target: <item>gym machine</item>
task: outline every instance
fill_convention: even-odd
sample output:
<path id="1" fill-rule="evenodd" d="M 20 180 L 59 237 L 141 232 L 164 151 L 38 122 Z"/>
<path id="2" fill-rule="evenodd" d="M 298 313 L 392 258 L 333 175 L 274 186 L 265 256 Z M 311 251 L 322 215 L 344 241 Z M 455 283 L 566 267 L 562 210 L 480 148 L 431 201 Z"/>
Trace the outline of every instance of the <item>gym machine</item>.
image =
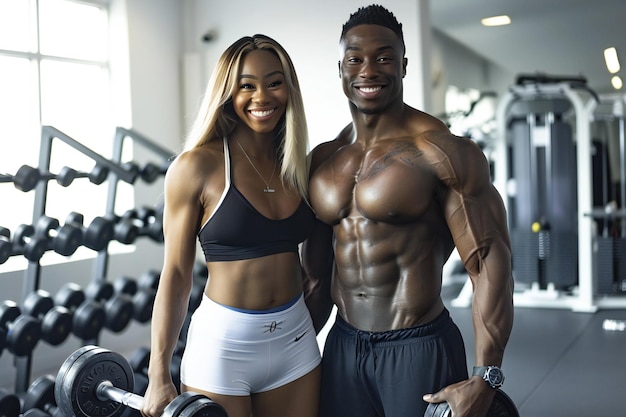
<path id="1" fill-rule="evenodd" d="M 602 99 L 594 91 L 588 88 L 584 77 L 552 76 L 539 74 L 520 76 L 499 103 L 497 111 L 497 133 L 494 154 L 494 184 L 503 197 L 509 218 L 513 260 L 513 272 L 516 283 L 515 305 L 522 307 L 561 308 L 582 312 L 595 312 L 599 308 L 626 307 L 626 298 L 598 296 L 598 265 L 606 265 L 606 261 L 599 261 L 596 249 L 598 225 L 603 226 L 603 222 L 598 222 L 596 205 L 601 204 L 608 198 L 608 192 L 593 184 L 600 183 L 607 168 L 601 145 L 590 138 L 594 111 Z M 472 289 L 468 281 L 452 304 L 456 306 L 470 306 Z M 602 220 L 606 223 L 607 217 L 603 208 Z M 611 215 L 621 214 L 613 211 Z"/>
<path id="2" fill-rule="evenodd" d="M 587 215 L 596 221 L 598 226 L 594 238 L 594 250 L 593 254 L 594 268 L 594 287 L 597 297 L 603 305 L 617 307 L 626 307 L 626 302 L 622 296 L 626 295 L 626 158 L 625 113 L 626 95 L 612 94 L 600 95 L 600 100 L 590 113 L 592 128 L 596 136 L 605 137 L 601 154 L 614 169 L 603 172 L 601 192 L 602 196 L 601 204 L 597 204 Z"/>

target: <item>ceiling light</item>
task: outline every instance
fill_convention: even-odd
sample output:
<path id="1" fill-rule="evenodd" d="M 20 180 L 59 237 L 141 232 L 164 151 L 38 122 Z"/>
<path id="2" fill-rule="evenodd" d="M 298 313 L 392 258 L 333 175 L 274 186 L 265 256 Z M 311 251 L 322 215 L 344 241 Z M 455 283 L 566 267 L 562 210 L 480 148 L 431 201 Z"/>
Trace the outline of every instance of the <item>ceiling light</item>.
<path id="1" fill-rule="evenodd" d="M 611 47 L 604 50 L 604 56 L 607 68 L 609 72 L 613 74 L 618 72 L 620 69 L 620 65 L 616 49 L 615 47 Z"/>
<path id="2" fill-rule="evenodd" d="M 505 15 L 501 15 L 499 16 L 495 16 L 481 19 L 481 23 L 485 26 L 498 26 L 507 25 L 511 23 L 511 20 L 509 16 Z"/>
<path id="3" fill-rule="evenodd" d="M 619 76 L 615 76 L 611 78 L 611 83 L 614 89 L 619 90 L 622 88 L 623 84 L 622 80 Z"/>

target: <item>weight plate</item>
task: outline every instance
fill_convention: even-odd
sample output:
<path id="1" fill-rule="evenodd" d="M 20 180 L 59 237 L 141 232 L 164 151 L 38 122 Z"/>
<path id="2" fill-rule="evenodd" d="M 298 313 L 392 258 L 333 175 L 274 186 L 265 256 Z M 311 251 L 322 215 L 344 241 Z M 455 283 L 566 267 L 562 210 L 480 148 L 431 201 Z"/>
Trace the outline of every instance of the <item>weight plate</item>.
<path id="1" fill-rule="evenodd" d="M 513 401 L 505 392 L 500 389 L 497 389 L 492 403 L 487 413 L 486 417 L 519 417 L 519 413 Z M 430 403 L 427 408 L 424 417 L 451 417 L 451 411 L 449 405 L 445 402 L 440 403 Z"/>
<path id="2" fill-rule="evenodd" d="M 220 405 L 214 402 L 208 398 L 201 398 L 188 405 L 181 413 L 178 417 L 228 417 L 224 408 Z"/>
<path id="3" fill-rule="evenodd" d="M 99 349 L 97 346 L 91 345 L 85 345 L 75 351 L 64 361 L 57 374 L 55 381 L 55 400 L 62 415 L 67 416 L 75 416 L 72 406 L 71 397 L 66 394 L 66 389 L 64 385 L 65 381 L 69 381 L 70 379 L 71 372 L 75 372 L 74 365 L 79 358 L 84 354 L 92 350 Z"/>
<path id="4" fill-rule="evenodd" d="M 198 400 L 206 397 L 203 395 L 192 392 L 186 392 L 179 395 L 166 406 L 162 415 L 162 417 L 179 417 L 183 410 L 190 404 Z"/>
<path id="5" fill-rule="evenodd" d="M 127 392 L 133 392 L 134 386 L 134 376 L 129 364 L 120 354 L 101 348 L 96 347 L 82 352 L 78 357 L 70 359 L 71 364 L 67 366 L 62 366 L 63 374 L 59 374 L 56 384 L 61 386 L 59 390 L 55 385 L 55 394 L 60 409 L 63 403 L 63 409 L 77 417 L 117 417 L 124 413 L 127 407 L 113 400 L 97 398 L 96 389 L 102 382 L 108 381 L 115 387 Z"/>

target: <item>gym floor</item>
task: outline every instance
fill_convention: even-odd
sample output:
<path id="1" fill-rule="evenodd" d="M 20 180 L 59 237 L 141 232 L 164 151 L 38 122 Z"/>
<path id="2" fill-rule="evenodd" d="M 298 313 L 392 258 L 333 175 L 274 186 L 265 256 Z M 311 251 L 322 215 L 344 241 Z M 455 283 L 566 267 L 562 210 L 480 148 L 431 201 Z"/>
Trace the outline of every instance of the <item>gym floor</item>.
<path id="1" fill-rule="evenodd" d="M 607 331 L 603 329 L 604 319 L 626 320 L 626 310 L 600 310 L 595 313 L 580 313 L 562 309 L 543 309 L 516 307 L 513 331 L 506 349 L 503 365 L 506 380 L 503 389 L 517 405 L 521 417 L 589 417 L 593 416 L 626 417 L 626 331 Z M 445 287 L 443 294 L 451 314 L 464 336 L 470 367 L 474 359 L 473 333 L 470 308 L 451 307 L 450 301 L 458 294 L 460 286 L 453 285 Z"/>

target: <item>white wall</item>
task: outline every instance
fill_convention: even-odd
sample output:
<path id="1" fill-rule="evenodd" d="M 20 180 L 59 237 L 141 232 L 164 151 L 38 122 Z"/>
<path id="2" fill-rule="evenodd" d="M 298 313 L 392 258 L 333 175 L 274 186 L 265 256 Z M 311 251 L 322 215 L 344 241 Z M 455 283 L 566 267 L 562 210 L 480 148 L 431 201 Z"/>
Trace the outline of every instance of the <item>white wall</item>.
<path id="1" fill-rule="evenodd" d="M 438 31 L 434 29 L 432 47 L 432 67 L 433 79 L 436 83 L 433 87 L 432 110 L 434 114 L 443 114 L 445 110 L 445 99 L 446 89 L 450 84 L 463 89 L 471 88 L 483 91 L 495 91 L 500 98 L 505 94 L 508 88 L 514 81 L 515 75 L 497 66 Z"/>
<path id="2" fill-rule="evenodd" d="M 184 28 L 187 42 L 185 49 L 188 59 L 195 61 L 200 55 L 203 66 L 203 79 L 188 80 L 197 84 L 193 87 L 186 87 L 187 91 L 197 91 L 198 95 L 202 94 L 212 67 L 223 50 L 241 36 L 263 33 L 273 38 L 283 45 L 294 62 L 303 93 L 312 147 L 319 142 L 333 139 L 350 120 L 348 103 L 343 93 L 338 75 L 339 41 L 342 26 L 352 12 L 367 4 L 357 0 L 325 0 L 307 1 L 277 0 L 271 2 L 271 7 L 260 9 L 258 2 L 251 0 L 237 0 L 237 7 L 221 7 L 222 2 L 203 0 L 189 0 L 184 3 L 185 15 L 193 17 Z M 403 25 L 409 63 L 404 91 L 406 102 L 419 108 L 421 101 L 419 64 L 422 58 L 417 52 L 420 46 L 417 41 L 419 0 L 388 0 L 378 2 L 391 10 Z M 218 34 L 214 42 L 206 43 L 201 42 L 202 35 L 211 29 Z M 188 103 L 197 104 L 200 99 L 188 97 Z M 186 113 L 193 114 L 191 107 Z"/>

